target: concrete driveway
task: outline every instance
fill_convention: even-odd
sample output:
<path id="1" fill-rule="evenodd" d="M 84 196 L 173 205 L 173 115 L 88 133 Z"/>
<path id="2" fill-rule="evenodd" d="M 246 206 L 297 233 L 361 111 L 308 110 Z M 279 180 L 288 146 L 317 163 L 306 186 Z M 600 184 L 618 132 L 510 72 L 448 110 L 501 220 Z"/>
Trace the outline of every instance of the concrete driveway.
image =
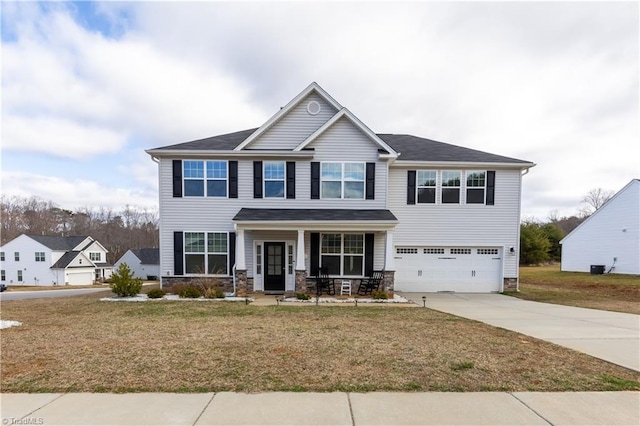
<path id="1" fill-rule="evenodd" d="M 570 348 L 633 370 L 640 371 L 640 315 L 565 306 L 528 301 L 498 294 L 456 294 L 434 293 L 400 293 L 405 297 L 422 306 L 422 296 L 426 296 L 426 306 L 432 309 L 486 323 L 490 325 L 514 331 Z"/>

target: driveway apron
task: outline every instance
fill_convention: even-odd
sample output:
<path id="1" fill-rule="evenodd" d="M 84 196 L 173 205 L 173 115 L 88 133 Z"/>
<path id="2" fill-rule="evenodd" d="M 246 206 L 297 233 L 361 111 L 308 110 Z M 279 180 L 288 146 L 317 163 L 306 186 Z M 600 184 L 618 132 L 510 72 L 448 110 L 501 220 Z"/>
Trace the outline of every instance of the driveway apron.
<path id="1" fill-rule="evenodd" d="M 422 306 L 423 302 L 422 296 L 426 296 L 426 307 L 458 316 L 483 322 L 488 324 L 517 332 L 579 351 L 615 364 L 635 370 L 640 372 L 640 319 L 639 315 L 534 302 L 498 294 L 418 293 L 402 293 L 403 296 Z"/>

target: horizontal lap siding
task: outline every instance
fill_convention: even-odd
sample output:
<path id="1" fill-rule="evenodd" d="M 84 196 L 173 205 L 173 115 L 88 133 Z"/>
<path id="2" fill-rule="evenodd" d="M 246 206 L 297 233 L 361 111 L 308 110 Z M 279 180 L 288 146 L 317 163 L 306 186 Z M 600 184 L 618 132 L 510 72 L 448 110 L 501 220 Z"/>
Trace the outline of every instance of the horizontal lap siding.
<path id="1" fill-rule="evenodd" d="M 394 232 L 394 246 L 482 246 L 507 247 L 518 248 L 519 223 L 520 219 L 520 186 L 521 176 L 519 170 L 496 170 L 495 201 L 494 206 L 457 204 L 423 204 L 407 205 L 407 168 L 392 168 L 390 172 L 389 207 L 400 221 Z M 517 277 L 517 256 L 504 253 L 504 277 Z"/>
<path id="2" fill-rule="evenodd" d="M 304 99 L 285 116 L 256 140 L 247 147 L 249 149 L 275 149 L 292 150 L 336 114 L 337 110 L 316 94 L 312 92 L 308 97 Z M 315 101 L 319 103 L 321 107 L 321 111 L 316 115 L 312 115 L 307 112 L 307 104 L 311 101 Z"/>

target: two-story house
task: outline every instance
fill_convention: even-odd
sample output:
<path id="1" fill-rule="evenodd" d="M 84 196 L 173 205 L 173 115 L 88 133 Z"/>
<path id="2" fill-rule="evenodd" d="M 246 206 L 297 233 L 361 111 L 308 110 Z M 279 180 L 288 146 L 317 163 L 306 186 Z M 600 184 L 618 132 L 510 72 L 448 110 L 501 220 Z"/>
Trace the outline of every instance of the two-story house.
<path id="1" fill-rule="evenodd" d="M 112 266 L 107 263 L 107 250 L 96 240 L 89 236 L 66 236 L 32 235 L 22 234 L 0 248 L 0 282 L 10 285 L 88 285 L 111 276 Z"/>
<path id="2" fill-rule="evenodd" d="M 517 288 L 521 183 L 523 174 L 535 164 L 404 134 L 376 134 L 314 82 L 258 128 L 147 150 L 159 167 L 160 245 L 160 270 L 163 285 L 199 277 L 214 277 L 230 291 L 243 287 L 250 291 L 279 293 L 312 291 L 308 277 L 317 275 L 319 267 L 326 268 L 331 276 L 354 280 L 369 276 L 373 270 L 384 270 L 384 286 L 387 291 L 430 291 L 495 292 Z"/>

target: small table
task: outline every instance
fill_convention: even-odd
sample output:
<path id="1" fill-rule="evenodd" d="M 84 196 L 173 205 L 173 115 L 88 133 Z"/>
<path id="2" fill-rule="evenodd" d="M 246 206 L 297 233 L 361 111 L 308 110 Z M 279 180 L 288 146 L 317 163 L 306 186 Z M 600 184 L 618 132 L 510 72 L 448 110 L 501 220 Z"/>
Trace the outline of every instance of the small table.
<path id="1" fill-rule="evenodd" d="M 341 283 L 340 293 L 341 295 L 348 294 L 350 297 L 351 293 L 351 281 L 349 280 L 342 280 Z"/>

